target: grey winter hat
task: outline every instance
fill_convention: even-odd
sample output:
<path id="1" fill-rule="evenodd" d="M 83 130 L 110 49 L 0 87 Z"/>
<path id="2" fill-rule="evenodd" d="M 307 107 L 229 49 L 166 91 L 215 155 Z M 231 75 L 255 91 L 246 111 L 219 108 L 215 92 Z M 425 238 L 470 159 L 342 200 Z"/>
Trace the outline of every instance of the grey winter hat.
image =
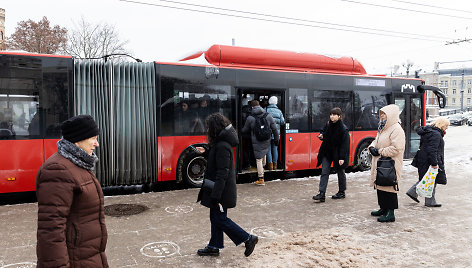
<path id="1" fill-rule="evenodd" d="M 68 120 L 64 121 L 61 125 L 62 134 L 63 138 L 73 143 L 84 140 L 96 136 L 98 136 L 99 132 L 98 126 L 92 116 L 88 115 L 79 115 L 68 119 Z"/>

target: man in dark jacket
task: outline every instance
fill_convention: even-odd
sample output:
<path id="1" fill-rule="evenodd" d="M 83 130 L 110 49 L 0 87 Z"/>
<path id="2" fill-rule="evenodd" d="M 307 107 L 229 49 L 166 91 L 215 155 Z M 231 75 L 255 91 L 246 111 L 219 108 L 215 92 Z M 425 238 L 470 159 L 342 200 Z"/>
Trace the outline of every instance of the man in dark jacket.
<path id="1" fill-rule="evenodd" d="M 330 110 L 330 122 L 329 120 L 318 137 L 322 140 L 318 155 L 318 161 L 317 166 L 322 165 L 322 172 L 319 185 L 319 195 L 313 196 L 313 200 L 321 202 L 325 202 L 325 194 L 327 187 L 330 172 L 330 168 L 332 163 L 337 172 L 338 178 L 338 185 L 339 189 L 337 193 L 331 197 L 334 199 L 340 199 L 345 198 L 346 182 L 345 168 L 348 166 L 349 159 L 350 141 L 349 131 L 342 121 L 342 110 L 337 107 Z"/>
<path id="2" fill-rule="evenodd" d="M 256 118 L 258 119 L 266 114 L 265 110 L 260 106 L 258 100 L 252 100 L 251 103 L 252 110 L 251 115 L 249 115 L 242 130 L 241 129 L 242 133 L 251 133 L 251 139 L 253 147 L 254 155 L 256 159 L 256 163 L 258 175 L 258 181 L 255 183 L 258 185 L 265 185 L 264 180 L 264 171 L 263 166 L 265 166 L 266 155 L 269 149 L 271 143 L 271 139 L 270 135 L 266 140 L 261 141 L 257 139 L 256 135 L 254 132 L 256 124 Z M 275 121 L 271 115 L 267 113 L 266 117 L 271 129 L 275 144 L 279 144 L 279 135 Z"/>
<path id="3" fill-rule="evenodd" d="M 92 171 L 98 159 L 94 152 L 95 148 L 99 146 L 98 141 L 98 128 L 92 117 L 88 115 L 79 115 L 66 120 L 61 126 L 63 138 L 57 143 L 58 151 L 45 161 L 37 173 L 36 192 L 38 203 L 37 256 L 37 267 L 86 267 L 95 268 L 108 267 L 105 251 L 107 240 L 107 233 L 104 214 L 104 197 L 100 184 Z"/>
<path id="4" fill-rule="evenodd" d="M 405 193 L 416 202 L 419 202 L 417 193 L 416 192 L 416 187 L 428 170 L 430 166 L 436 169 L 439 168 L 439 171 L 435 181 L 434 189 L 431 198 L 425 198 L 425 206 L 432 207 L 441 207 L 441 205 L 435 201 L 436 184 L 446 184 L 447 182 L 444 163 L 444 140 L 443 138 L 450 123 L 448 119 L 443 117 L 440 117 L 434 121 L 431 125 L 418 128 L 417 132 L 420 137 L 420 147 L 416 154 L 412 165 L 418 168 L 418 172 L 419 180 Z"/>
<path id="5" fill-rule="evenodd" d="M 224 248 L 223 237 L 224 232 L 237 246 L 244 242 L 246 248 L 244 254 L 247 258 L 253 252 L 254 248 L 258 241 L 258 237 L 248 233 L 227 217 L 227 210 L 236 206 L 237 193 L 233 151 L 233 147 L 238 146 L 238 137 L 235 130 L 228 119 L 218 112 L 209 116 L 206 123 L 208 131 L 208 140 L 210 147 L 208 154 L 207 168 L 205 172 L 204 179 L 214 182 L 212 189 L 202 187 L 199 193 L 197 201 L 200 201 L 203 206 L 210 208 L 211 238 L 208 244 L 205 248 L 197 250 L 197 254 L 201 256 L 218 256 L 220 249 Z"/>

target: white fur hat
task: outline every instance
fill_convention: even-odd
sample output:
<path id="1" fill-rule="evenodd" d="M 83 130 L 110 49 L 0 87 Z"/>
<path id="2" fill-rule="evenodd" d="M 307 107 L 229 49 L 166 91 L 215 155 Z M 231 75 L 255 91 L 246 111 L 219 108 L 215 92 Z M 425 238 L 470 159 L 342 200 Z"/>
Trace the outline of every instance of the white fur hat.
<path id="1" fill-rule="evenodd" d="M 272 104 L 277 105 L 278 100 L 276 96 L 273 96 L 269 98 L 269 104 Z"/>

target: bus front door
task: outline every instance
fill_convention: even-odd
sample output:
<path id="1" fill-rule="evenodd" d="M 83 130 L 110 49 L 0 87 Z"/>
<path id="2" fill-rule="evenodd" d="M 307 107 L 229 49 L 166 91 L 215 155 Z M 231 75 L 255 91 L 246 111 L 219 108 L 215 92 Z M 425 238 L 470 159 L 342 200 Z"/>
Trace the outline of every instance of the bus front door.
<path id="1" fill-rule="evenodd" d="M 422 107 L 423 103 L 422 104 L 421 94 L 411 94 L 407 95 L 398 95 L 394 96 L 395 100 L 395 104 L 400 107 L 400 115 L 401 125 L 405 132 L 406 140 L 404 158 L 413 158 L 418 149 L 420 142 L 420 137 L 417 133 L 418 128 L 423 125 L 423 115 L 421 107 Z"/>

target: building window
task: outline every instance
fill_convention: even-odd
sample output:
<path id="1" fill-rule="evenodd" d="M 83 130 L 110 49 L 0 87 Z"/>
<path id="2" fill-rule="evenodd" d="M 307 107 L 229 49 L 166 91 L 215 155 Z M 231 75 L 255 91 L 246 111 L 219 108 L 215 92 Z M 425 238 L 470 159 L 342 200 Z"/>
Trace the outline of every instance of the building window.
<path id="1" fill-rule="evenodd" d="M 472 89 L 470 88 L 468 88 L 468 94 L 472 93 Z"/>
<path id="2" fill-rule="evenodd" d="M 456 99 L 454 97 L 452 100 L 453 105 L 454 104 L 456 103 Z"/>
<path id="3" fill-rule="evenodd" d="M 467 98 L 467 104 L 470 105 L 471 103 L 471 98 Z"/>
<path id="4" fill-rule="evenodd" d="M 441 81 L 440 83 L 440 87 L 444 87 L 444 81 Z"/>
<path id="5" fill-rule="evenodd" d="M 448 81 L 445 81 L 445 87 L 448 87 Z"/>
<path id="6" fill-rule="evenodd" d="M 445 89 L 444 92 L 447 96 L 448 93 L 448 89 Z"/>
<path id="7" fill-rule="evenodd" d="M 467 84 L 470 85 L 472 85 L 472 80 L 470 78 L 468 81 L 467 79 Z"/>
<path id="8" fill-rule="evenodd" d="M 456 94 L 456 89 L 453 89 L 453 93 L 451 94 Z"/>
<path id="9" fill-rule="evenodd" d="M 457 86 L 457 81 L 455 80 L 451 81 L 454 82 L 452 84 L 453 86 Z"/>

